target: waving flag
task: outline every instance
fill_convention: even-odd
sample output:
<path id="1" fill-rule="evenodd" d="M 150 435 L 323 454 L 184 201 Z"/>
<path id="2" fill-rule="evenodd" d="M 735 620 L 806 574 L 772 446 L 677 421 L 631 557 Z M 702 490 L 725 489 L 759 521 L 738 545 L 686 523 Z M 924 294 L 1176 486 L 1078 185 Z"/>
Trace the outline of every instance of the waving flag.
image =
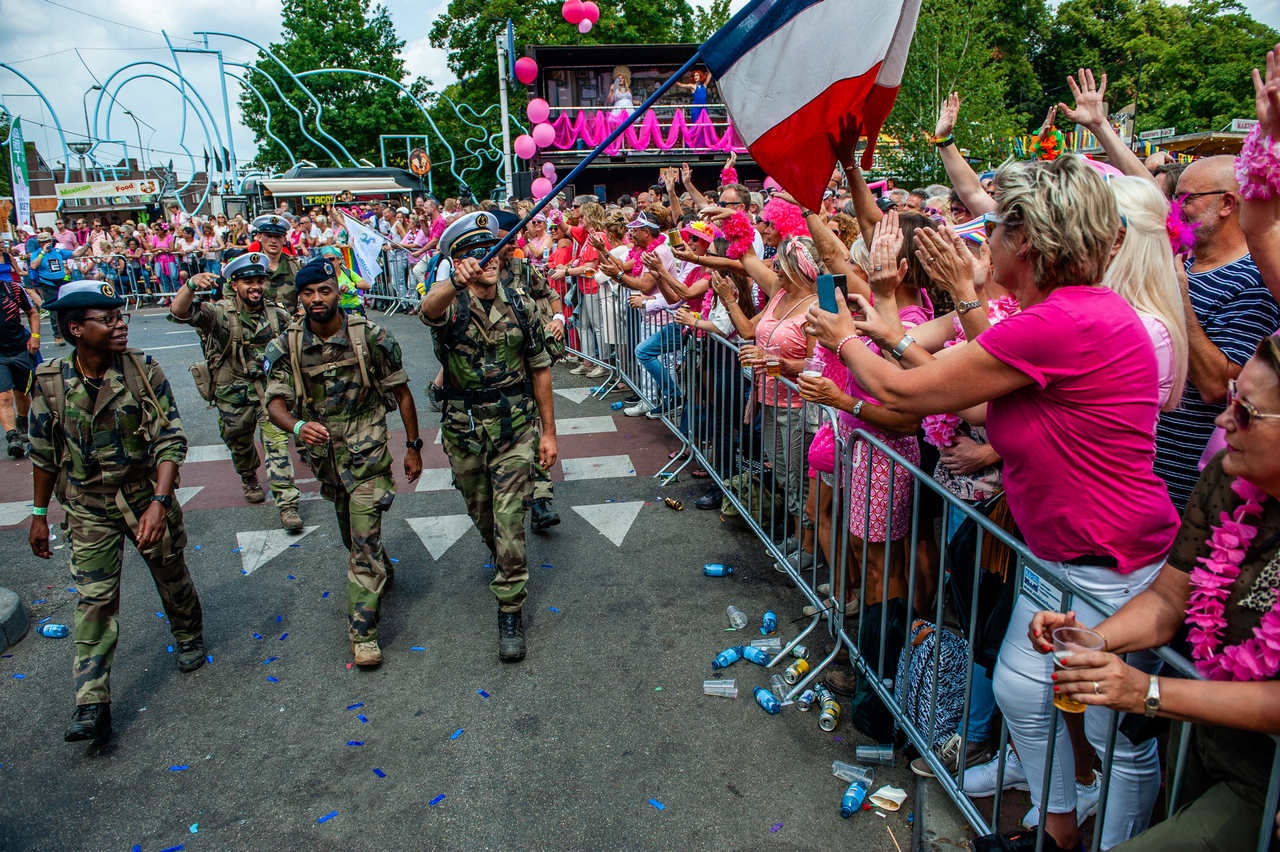
<path id="1" fill-rule="evenodd" d="M 360 276 L 372 284 L 382 272 L 380 253 L 386 239 L 378 233 L 362 224 L 352 216 L 343 213 L 346 223 L 352 252 L 355 257 Z"/>
<path id="2" fill-rule="evenodd" d="M 701 55 L 715 77 L 739 135 L 758 164 L 806 207 L 819 208 L 827 181 L 840 156 L 851 153 L 860 137 L 868 139 L 862 166 L 869 169 L 878 131 L 890 112 L 900 84 L 921 0 L 752 0 L 702 46 Z"/>

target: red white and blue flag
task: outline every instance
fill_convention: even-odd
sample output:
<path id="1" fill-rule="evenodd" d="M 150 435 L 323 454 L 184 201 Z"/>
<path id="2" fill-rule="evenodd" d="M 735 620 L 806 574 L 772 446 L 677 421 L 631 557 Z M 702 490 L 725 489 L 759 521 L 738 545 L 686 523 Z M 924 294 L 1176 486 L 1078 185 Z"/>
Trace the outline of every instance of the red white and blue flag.
<path id="1" fill-rule="evenodd" d="M 899 88 L 919 10 L 920 0 L 752 0 L 702 46 L 701 55 L 716 79 L 739 136 L 761 168 L 806 207 L 818 208 L 832 171 L 841 156 L 849 156 L 862 136 L 868 142 L 861 162 L 869 169 L 877 135 L 890 111 Z"/>

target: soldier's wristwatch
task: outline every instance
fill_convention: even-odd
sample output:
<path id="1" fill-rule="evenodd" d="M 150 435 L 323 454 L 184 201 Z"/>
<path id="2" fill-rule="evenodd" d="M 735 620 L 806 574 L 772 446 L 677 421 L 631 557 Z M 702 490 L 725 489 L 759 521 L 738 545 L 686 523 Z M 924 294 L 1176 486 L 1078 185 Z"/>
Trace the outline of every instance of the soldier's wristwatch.
<path id="1" fill-rule="evenodd" d="M 165 495 L 153 495 L 151 502 L 160 503 L 166 510 L 172 507 L 174 498 L 170 493 Z"/>
<path id="2" fill-rule="evenodd" d="M 420 451 L 424 444 L 423 440 L 419 437 L 413 441 L 406 441 L 406 448 Z"/>

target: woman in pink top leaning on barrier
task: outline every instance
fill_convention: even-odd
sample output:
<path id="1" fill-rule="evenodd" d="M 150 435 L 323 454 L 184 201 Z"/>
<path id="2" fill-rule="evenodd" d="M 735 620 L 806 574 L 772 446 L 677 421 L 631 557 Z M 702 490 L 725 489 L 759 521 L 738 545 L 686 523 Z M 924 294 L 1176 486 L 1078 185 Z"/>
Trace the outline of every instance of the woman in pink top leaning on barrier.
<path id="1" fill-rule="evenodd" d="M 1078 157 L 1068 155 L 1051 162 L 1014 162 L 997 171 L 997 212 L 987 219 L 994 277 L 1017 297 L 1022 311 L 985 331 L 955 355 L 902 371 L 850 340 L 857 326 L 843 305 L 836 315 L 811 307 L 808 321 L 822 343 L 837 351 L 859 383 L 888 409 L 919 415 L 960 410 L 989 400 L 987 427 L 991 444 L 1003 458 L 1008 506 L 1031 551 L 1046 563 L 1045 570 L 1117 608 L 1153 582 L 1177 532 L 1178 520 L 1163 482 L 1153 474 L 1155 417 L 1159 407 L 1157 355 L 1142 321 L 1122 297 L 1100 284 L 1121 227 L 1115 201 L 1101 177 Z M 1078 844 L 1073 756 L 1064 724 L 1058 724 L 1050 789 L 1042 786 L 1048 743 L 1053 660 L 1032 649 L 1025 633 L 1032 614 L 1045 607 L 1028 598 L 1036 573 L 1029 571 L 998 658 L 995 691 L 1026 773 L 1033 801 L 1045 818 L 1045 830 L 1061 849 Z M 1156 741 L 1134 746 L 1121 732 L 1117 738 L 1101 847 L 1108 849 L 1145 828 L 1160 785 Z M 917 255 L 928 270 L 951 266 L 955 275 L 972 274 L 959 239 L 945 229 L 925 236 Z M 1092 707 L 1085 715 L 1089 739 L 1099 751 L 1106 747 L 1110 711 Z M 894 348 L 904 358 L 913 344 L 907 339 Z M 865 299 L 853 297 L 863 311 L 875 312 Z"/>

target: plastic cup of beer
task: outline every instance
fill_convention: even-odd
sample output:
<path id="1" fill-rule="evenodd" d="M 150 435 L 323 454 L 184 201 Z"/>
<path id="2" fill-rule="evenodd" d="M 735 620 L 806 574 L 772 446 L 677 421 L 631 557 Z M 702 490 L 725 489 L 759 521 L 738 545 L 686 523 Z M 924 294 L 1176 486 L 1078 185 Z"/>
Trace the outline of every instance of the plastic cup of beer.
<path id="1" fill-rule="evenodd" d="M 1051 631 L 1055 669 L 1064 668 L 1063 660 L 1075 654 L 1102 651 L 1105 644 L 1104 638 L 1095 631 L 1079 627 L 1061 627 Z M 1068 713 L 1083 713 L 1088 706 L 1060 693 L 1054 695 L 1053 703 L 1060 711 Z"/>
<path id="2" fill-rule="evenodd" d="M 780 377 L 782 372 L 781 357 L 780 351 L 775 347 L 764 347 L 764 354 L 766 373 L 769 378 L 776 378 Z"/>
<path id="3" fill-rule="evenodd" d="M 739 351 L 740 363 L 747 368 L 754 369 L 758 368 L 763 357 L 763 353 L 760 347 L 753 344 L 743 344 Z"/>
<path id="4" fill-rule="evenodd" d="M 825 363 L 824 359 L 817 357 L 811 357 L 805 359 L 801 376 L 813 378 L 821 378 L 825 367 Z"/>

